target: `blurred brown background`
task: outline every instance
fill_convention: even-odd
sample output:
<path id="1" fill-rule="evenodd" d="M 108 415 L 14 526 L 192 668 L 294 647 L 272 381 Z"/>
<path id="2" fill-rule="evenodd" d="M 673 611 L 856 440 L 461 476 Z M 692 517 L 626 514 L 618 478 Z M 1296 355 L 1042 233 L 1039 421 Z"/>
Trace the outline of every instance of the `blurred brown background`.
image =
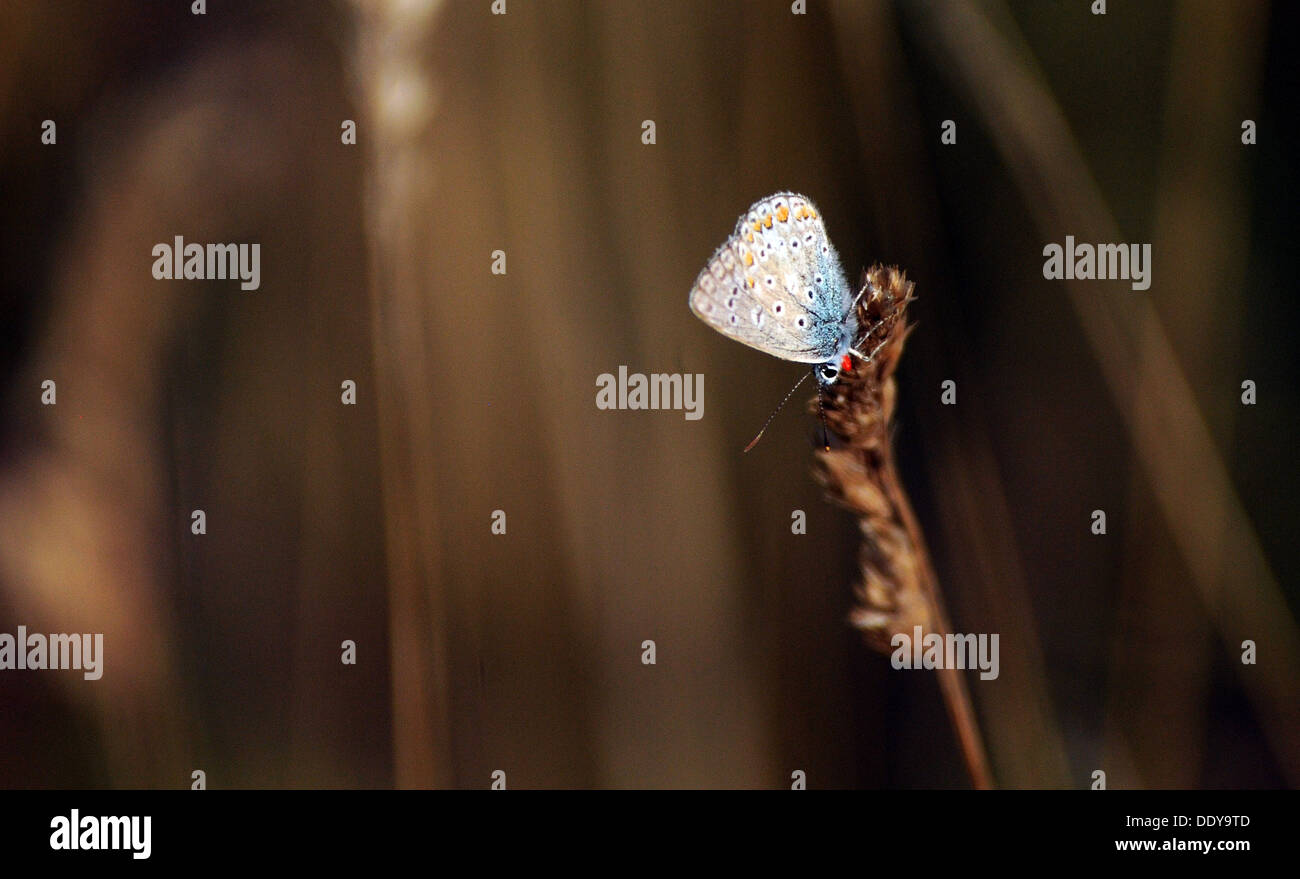
<path id="1" fill-rule="evenodd" d="M 822 2 L 795 16 L 788 2 L 553 3 L 427 2 L 216 2 L 194 17 L 187 2 L 7 2 L 0 11 L 2 412 L 0 440 L 0 631 L 104 632 L 105 675 L 93 683 L 72 672 L 0 672 L 0 785 L 8 787 L 185 787 L 200 768 L 212 787 L 486 786 L 499 768 L 513 787 L 786 787 L 799 768 L 813 787 L 964 787 L 967 782 L 932 675 L 894 673 L 848 626 L 856 533 L 808 477 L 816 422 L 792 407 L 749 455 L 739 451 L 801 372 L 720 337 L 689 314 L 685 297 L 700 267 L 753 199 L 786 188 L 816 199 L 852 278 L 868 262 L 898 263 L 917 284 L 916 329 L 902 363 L 896 445 L 958 631 L 1000 633 L 1001 677 L 969 681 L 1000 786 L 1084 788 L 1101 768 L 1110 787 L 1271 787 L 1300 785 L 1300 641 L 1296 630 L 1298 512 L 1294 163 L 1297 30 L 1281 10 L 1256 2 L 1115 3 L 1095 17 L 1086 2 Z M 1153 244 L 1153 284 L 1045 282 L 1042 247 L 1065 238 Z M 150 249 L 173 238 L 261 243 L 262 283 L 154 281 Z M 704 373 L 704 417 L 595 409 L 596 375 L 629 371 Z M 957 381 L 958 406 L 939 405 L 942 380 Z M 343 119 L 358 121 L 358 146 L 339 143 Z M 40 406 L 42 380 L 57 381 L 58 405 Z M 343 380 L 358 382 L 358 406 L 339 404 Z M 1241 145 L 1241 120 L 1257 121 L 1259 144 Z M 56 120 L 58 145 L 40 144 L 41 120 Z M 342 640 L 357 641 L 358 665 L 339 663 Z M 807 511 L 808 535 L 789 533 L 793 509 Z M 190 510 L 202 508 L 209 533 L 190 535 Z M 1090 533 L 1092 510 L 1108 512 L 1108 535 Z M 1239 662 L 1244 639 L 1258 642 L 1258 665 Z M 1244 379 L 1258 383 L 1258 405 L 1240 404 Z M 643 640 L 657 642 L 658 665 L 640 664 Z M 957 145 L 939 144 L 944 119 L 957 122 Z M 495 249 L 507 251 L 507 275 L 489 273 Z M 488 530 L 496 509 L 509 516 L 505 537 Z"/>

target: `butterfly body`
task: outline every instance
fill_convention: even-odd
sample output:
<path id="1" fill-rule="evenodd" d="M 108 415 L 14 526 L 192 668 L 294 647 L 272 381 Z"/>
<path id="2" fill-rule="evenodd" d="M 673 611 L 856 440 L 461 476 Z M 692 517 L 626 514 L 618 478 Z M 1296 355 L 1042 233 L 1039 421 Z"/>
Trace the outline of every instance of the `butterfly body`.
<path id="1" fill-rule="evenodd" d="M 690 309 L 704 322 L 726 336 L 761 351 L 786 360 L 819 365 L 813 370 L 823 386 L 835 382 L 859 328 L 853 312 L 853 295 L 819 213 L 810 199 L 797 193 L 781 192 L 756 201 L 739 219 L 731 236 L 716 250 L 696 280 L 689 297 Z"/>

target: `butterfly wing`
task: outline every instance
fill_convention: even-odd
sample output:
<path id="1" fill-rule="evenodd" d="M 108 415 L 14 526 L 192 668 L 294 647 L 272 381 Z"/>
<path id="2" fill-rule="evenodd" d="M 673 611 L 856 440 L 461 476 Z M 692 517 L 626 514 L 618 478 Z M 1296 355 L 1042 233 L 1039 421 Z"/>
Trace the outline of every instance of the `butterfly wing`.
<path id="1" fill-rule="evenodd" d="M 731 237 L 716 251 L 698 277 L 688 300 L 693 313 L 727 337 L 782 359 L 808 363 L 826 362 L 841 352 L 846 335 L 851 334 L 850 291 L 820 215 L 810 200 L 795 193 L 778 193 L 756 202 L 739 220 Z"/>

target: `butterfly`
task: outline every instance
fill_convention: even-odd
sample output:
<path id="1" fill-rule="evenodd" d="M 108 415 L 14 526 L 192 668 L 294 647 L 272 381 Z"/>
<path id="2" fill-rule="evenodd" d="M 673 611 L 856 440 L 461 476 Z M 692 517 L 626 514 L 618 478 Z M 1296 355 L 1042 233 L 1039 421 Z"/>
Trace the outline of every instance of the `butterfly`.
<path id="1" fill-rule="evenodd" d="M 832 385 L 851 364 L 850 354 L 867 359 L 852 346 L 859 330 L 855 309 L 856 301 L 820 214 L 810 198 L 793 192 L 779 192 L 759 200 L 741 215 L 731 236 L 713 253 L 692 288 L 687 302 L 695 315 L 723 335 L 781 359 L 815 365 L 813 372 L 821 387 Z M 753 447 L 762 435 L 762 430 L 746 450 Z"/>
<path id="2" fill-rule="evenodd" d="M 733 233 L 711 256 L 692 288 L 688 302 L 694 314 L 722 334 L 771 355 L 791 361 L 818 364 L 816 376 L 823 385 L 835 382 L 850 353 L 858 328 L 853 306 L 855 300 L 819 212 L 809 197 L 783 191 L 755 202 L 739 219 Z"/>

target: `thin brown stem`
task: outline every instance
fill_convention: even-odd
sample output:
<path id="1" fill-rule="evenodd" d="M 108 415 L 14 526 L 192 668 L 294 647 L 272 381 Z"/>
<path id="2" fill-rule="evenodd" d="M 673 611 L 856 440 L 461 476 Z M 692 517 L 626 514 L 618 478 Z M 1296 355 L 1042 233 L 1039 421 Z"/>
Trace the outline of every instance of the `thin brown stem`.
<path id="1" fill-rule="evenodd" d="M 921 530 L 896 470 L 889 432 L 897 390 L 893 377 L 909 328 L 904 315 L 914 287 L 898 269 L 876 266 L 863 275 L 864 294 L 858 301 L 858 319 L 866 334 L 856 348 L 873 352 L 868 361 L 857 361 L 835 386 L 824 412 L 830 428 L 845 442 L 843 447 L 817 453 L 818 475 L 832 499 L 857 515 L 863 539 L 859 554 L 861 577 L 856 589 L 859 604 L 850 621 L 863 632 L 868 644 L 880 652 L 891 652 L 895 634 L 913 635 L 917 626 L 924 632 L 946 635 L 951 631 L 938 583 Z M 978 789 L 992 789 L 993 778 L 967 684 L 960 668 L 939 669 L 940 689 L 973 786 Z"/>
<path id="2" fill-rule="evenodd" d="M 973 786 L 978 789 L 991 789 L 994 785 L 985 747 L 966 682 L 961 670 L 946 667 L 939 670 L 939 682 L 948 713 L 958 739 Z M 921 575 L 919 580 L 929 605 L 935 630 L 941 633 L 952 631 L 923 535 L 894 466 L 894 459 L 891 449 L 882 476 L 890 502 L 898 512 L 916 553 Z"/>

